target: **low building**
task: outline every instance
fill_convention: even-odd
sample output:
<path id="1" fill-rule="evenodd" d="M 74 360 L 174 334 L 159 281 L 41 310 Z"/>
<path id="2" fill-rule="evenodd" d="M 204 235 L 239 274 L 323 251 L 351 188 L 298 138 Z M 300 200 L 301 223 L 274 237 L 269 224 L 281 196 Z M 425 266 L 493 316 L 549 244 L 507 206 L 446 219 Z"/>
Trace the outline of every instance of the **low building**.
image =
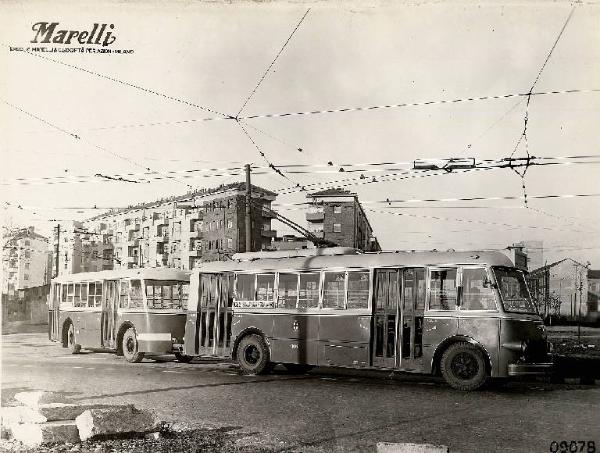
<path id="1" fill-rule="evenodd" d="M 600 295 L 600 270 L 593 270 L 589 269 L 587 274 L 588 280 L 588 298 L 587 302 L 588 306 L 588 317 L 592 318 L 592 320 L 596 321 L 600 319 L 599 307 Z"/>
<path id="2" fill-rule="evenodd" d="M 528 271 L 528 254 L 524 251 L 524 247 L 521 242 L 508 247 L 503 251 L 511 260 L 517 268 L 524 271 Z"/>
<path id="3" fill-rule="evenodd" d="M 318 237 L 344 247 L 352 247 L 366 252 L 377 251 L 381 250 L 380 246 L 367 217 L 358 199 L 357 194 L 343 189 L 335 188 L 309 194 L 306 196 L 310 201 L 310 206 L 306 216 L 309 231 Z"/>
<path id="4" fill-rule="evenodd" d="M 276 237 L 271 245 L 271 250 L 298 250 L 315 248 L 315 246 L 312 241 L 311 241 L 306 238 L 288 234 L 281 237 Z"/>
<path id="5" fill-rule="evenodd" d="M 570 258 L 565 258 L 532 271 L 528 274 L 527 279 L 530 291 L 539 308 L 541 314 L 545 316 L 560 316 L 572 320 L 583 319 L 588 316 L 588 270 L 586 265 Z"/>

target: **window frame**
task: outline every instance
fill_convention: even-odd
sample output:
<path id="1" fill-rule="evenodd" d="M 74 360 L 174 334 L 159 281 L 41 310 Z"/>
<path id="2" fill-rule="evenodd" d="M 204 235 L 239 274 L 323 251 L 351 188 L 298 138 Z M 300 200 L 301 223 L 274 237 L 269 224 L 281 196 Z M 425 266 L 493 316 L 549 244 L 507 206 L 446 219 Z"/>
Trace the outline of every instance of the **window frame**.
<path id="1" fill-rule="evenodd" d="M 341 270 L 330 269 L 321 271 L 320 286 L 321 287 L 319 308 L 323 310 L 346 310 L 347 304 L 347 291 L 348 277 L 348 273 L 347 269 Z M 324 290 L 325 292 L 325 273 L 334 274 L 344 274 L 343 306 L 333 307 L 324 307 L 323 305 L 325 297 Z"/>
<path id="2" fill-rule="evenodd" d="M 460 292 L 460 301 L 458 305 L 458 311 L 461 311 L 465 313 L 478 312 L 499 312 L 499 303 L 497 291 L 493 287 L 491 282 L 493 281 L 490 274 L 491 269 L 487 266 L 481 265 L 466 265 L 461 267 Z M 464 270 L 476 270 L 478 269 L 483 270 L 487 278 L 490 282 L 490 290 L 492 294 L 495 308 L 491 309 L 463 309 L 464 293 L 463 276 Z"/>
<path id="3" fill-rule="evenodd" d="M 427 268 L 426 297 L 426 303 L 425 307 L 426 311 L 432 311 L 438 313 L 454 313 L 459 311 L 462 282 L 462 266 L 436 266 Z M 432 277 L 432 273 L 438 271 L 447 271 L 450 270 L 455 270 L 456 272 L 455 282 L 456 292 L 456 300 L 453 308 L 449 309 L 437 308 L 431 308 L 431 301 Z"/>

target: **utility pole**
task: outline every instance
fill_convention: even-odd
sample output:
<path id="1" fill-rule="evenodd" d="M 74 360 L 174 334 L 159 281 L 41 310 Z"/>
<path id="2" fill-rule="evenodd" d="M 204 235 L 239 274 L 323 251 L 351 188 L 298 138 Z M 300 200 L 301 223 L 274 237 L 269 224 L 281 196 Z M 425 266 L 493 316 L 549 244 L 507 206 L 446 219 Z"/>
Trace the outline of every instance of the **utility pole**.
<path id="1" fill-rule="evenodd" d="M 245 218 L 245 240 L 246 244 L 245 251 L 250 252 L 252 251 L 251 216 L 251 182 L 250 175 L 251 169 L 250 164 L 245 164 L 246 180 L 246 195 Z"/>
<path id="2" fill-rule="evenodd" d="M 59 267 L 60 237 L 60 224 L 57 224 L 56 230 L 57 229 L 55 253 L 55 277 L 58 277 Z"/>

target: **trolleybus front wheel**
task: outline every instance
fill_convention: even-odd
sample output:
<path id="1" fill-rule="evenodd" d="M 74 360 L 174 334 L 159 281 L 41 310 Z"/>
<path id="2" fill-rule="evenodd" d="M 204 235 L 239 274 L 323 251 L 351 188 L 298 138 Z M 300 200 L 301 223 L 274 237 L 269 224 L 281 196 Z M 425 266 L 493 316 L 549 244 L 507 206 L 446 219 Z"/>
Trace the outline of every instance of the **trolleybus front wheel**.
<path id="1" fill-rule="evenodd" d="M 76 343 L 75 331 L 73 323 L 69 323 L 69 325 L 67 335 L 67 345 L 70 350 L 72 354 L 78 354 L 80 351 L 81 347 L 80 345 Z"/>
<path id="2" fill-rule="evenodd" d="M 137 363 L 142 361 L 144 357 L 144 352 L 139 352 L 137 338 L 135 329 L 133 327 L 129 327 L 123 336 L 122 342 L 122 346 L 123 354 L 126 360 L 131 363 Z"/>
<path id="3" fill-rule="evenodd" d="M 193 356 L 191 356 L 175 352 L 174 354 L 177 361 L 183 363 L 189 363 L 193 360 Z"/>
<path id="4" fill-rule="evenodd" d="M 467 342 L 459 342 L 453 344 L 443 353 L 440 366 L 442 375 L 448 384 L 453 388 L 466 391 L 475 390 L 481 387 L 485 384 L 487 377 L 485 362 L 483 354 L 479 348 Z"/>
<path id="5" fill-rule="evenodd" d="M 264 339 L 258 335 L 252 334 L 242 338 L 237 347 L 236 355 L 242 374 L 255 375 L 266 373 L 271 369 L 272 365 L 269 361 L 269 349 Z"/>

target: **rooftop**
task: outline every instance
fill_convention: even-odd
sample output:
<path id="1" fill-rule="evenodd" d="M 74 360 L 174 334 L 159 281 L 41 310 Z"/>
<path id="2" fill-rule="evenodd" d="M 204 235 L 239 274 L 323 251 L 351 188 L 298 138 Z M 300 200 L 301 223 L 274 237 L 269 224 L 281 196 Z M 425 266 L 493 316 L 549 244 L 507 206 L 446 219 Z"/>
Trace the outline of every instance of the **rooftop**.
<path id="1" fill-rule="evenodd" d="M 309 197 L 334 197 L 343 196 L 356 197 L 357 194 L 345 189 L 339 188 L 331 188 L 320 191 L 311 193 L 306 196 Z"/>

